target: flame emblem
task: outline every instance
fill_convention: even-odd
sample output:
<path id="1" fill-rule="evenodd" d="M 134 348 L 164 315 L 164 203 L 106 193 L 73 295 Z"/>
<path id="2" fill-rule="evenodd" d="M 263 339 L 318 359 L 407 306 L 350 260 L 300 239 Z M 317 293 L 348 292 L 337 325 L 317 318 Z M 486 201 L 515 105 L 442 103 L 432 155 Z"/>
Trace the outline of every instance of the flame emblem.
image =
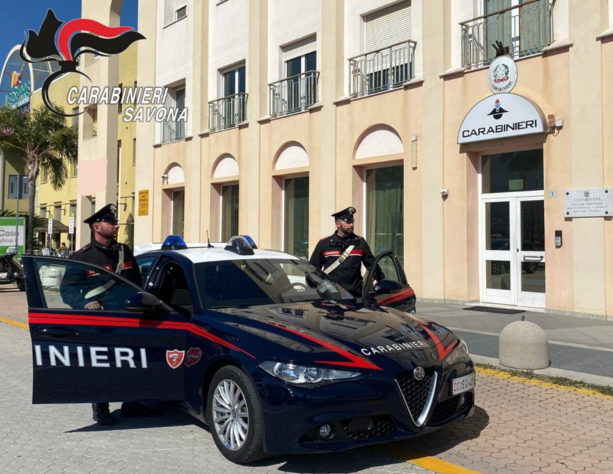
<path id="1" fill-rule="evenodd" d="M 30 63 L 37 63 L 47 61 L 56 61 L 61 68 L 47 77 L 42 87 L 42 96 L 44 104 L 54 113 L 67 117 L 72 117 L 80 114 L 65 114 L 53 109 L 48 93 L 49 88 L 53 80 L 63 74 L 75 72 L 84 76 L 91 80 L 87 75 L 77 69 L 77 58 L 84 53 L 93 53 L 102 56 L 109 56 L 123 52 L 133 43 L 146 37 L 131 27 L 109 27 L 94 20 L 84 19 L 75 19 L 64 23 L 57 19 L 53 11 L 49 9 L 38 33 L 29 30 L 20 50 L 20 55 L 23 60 Z"/>

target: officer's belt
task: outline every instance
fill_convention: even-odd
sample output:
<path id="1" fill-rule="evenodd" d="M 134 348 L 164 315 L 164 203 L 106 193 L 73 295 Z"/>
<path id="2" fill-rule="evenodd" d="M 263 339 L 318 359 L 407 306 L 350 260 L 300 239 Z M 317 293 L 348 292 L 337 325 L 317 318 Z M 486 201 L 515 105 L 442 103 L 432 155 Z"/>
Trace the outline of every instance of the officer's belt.
<path id="1" fill-rule="evenodd" d="M 115 284 L 115 280 L 110 280 L 98 287 L 93 289 L 86 293 L 85 299 L 89 299 L 101 294 L 110 288 Z M 124 267 L 124 253 L 123 248 L 120 244 L 119 254 L 119 258 L 117 266 L 115 273 L 119 274 L 123 271 Z"/>
<path id="2" fill-rule="evenodd" d="M 325 274 L 329 274 L 332 272 L 342 264 L 349 256 L 351 252 L 355 246 L 354 245 L 350 245 L 337 260 L 330 265 L 330 266 L 323 270 Z"/>

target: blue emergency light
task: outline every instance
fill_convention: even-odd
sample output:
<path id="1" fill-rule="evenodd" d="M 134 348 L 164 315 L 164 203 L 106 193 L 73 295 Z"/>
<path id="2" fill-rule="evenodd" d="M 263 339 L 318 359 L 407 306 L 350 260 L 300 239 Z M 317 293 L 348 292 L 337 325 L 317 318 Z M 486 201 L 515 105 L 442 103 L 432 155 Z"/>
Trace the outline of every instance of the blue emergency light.
<path id="1" fill-rule="evenodd" d="M 254 241 L 250 236 L 246 235 L 242 235 L 239 237 L 244 237 L 250 245 L 252 249 L 256 249 L 258 248 Z"/>
<path id="2" fill-rule="evenodd" d="M 253 249 L 256 248 L 255 244 L 251 238 L 247 236 L 233 236 L 228 242 L 225 248 L 225 250 L 233 252 L 239 255 L 254 255 Z M 251 240 L 251 242 L 248 241 Z"/>
<path id="3" fill-rule="evenodd" d="M 164 242 L 161 248 L 163 250 L 179 250 L 188 248 L 185 242 L 182 237 L 175 235 L 169 235 Z"/>

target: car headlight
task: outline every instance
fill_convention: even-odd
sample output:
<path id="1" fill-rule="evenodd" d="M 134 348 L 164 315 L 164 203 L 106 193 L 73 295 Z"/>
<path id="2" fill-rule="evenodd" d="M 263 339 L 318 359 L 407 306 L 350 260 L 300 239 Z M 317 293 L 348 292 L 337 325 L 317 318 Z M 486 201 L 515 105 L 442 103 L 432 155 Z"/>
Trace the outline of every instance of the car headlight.
<path id="1" fill-rule="evenodd" d="M 470 360 L 470 356 L 468 348 L 465 342 L 460 339 L 460 341 L 456 348 L 454 348 L 450 354 L 446 357 L 445 361 L 447 365 L 452 365 L 458 362 L 467 362 Z"/>
<path id="2" fill-rule="evenodd" d="M 327 369 L 319 367 L 299 365 L 290 363 L 271 361 L 264 361 L 259 366 L 270 375 L 287 383 L 308 388 L 313 388 L 317 386 L 321 386 L 340 381 L 355 379 L 361 375 L 360 372 Z"/>

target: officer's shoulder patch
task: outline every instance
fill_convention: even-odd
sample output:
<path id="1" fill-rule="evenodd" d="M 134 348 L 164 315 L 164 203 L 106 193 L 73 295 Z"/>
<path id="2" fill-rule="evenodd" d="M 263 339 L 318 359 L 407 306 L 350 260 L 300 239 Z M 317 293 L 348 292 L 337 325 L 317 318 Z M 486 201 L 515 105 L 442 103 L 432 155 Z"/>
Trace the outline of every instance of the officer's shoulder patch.
<path id="1" fill-rule="evenodd" d="M 321 242 L 326 240 L 330 237 L 324 237 L 320 239 L 319 242 Z"/>
<path id="2" fill-rule="evenodd" d="M 76 251 L 75 251 L 73 255 L 78 255 L 90 249 L 91 248 L 91 244 L 88 244 L 86 245 L 80 249 Z"/>
<path id="3" fill-rule="evenodd" d="M 354 234 L 357 239 L 360 240 L 364 240 L 364 238 L 356 234 Z"/>

